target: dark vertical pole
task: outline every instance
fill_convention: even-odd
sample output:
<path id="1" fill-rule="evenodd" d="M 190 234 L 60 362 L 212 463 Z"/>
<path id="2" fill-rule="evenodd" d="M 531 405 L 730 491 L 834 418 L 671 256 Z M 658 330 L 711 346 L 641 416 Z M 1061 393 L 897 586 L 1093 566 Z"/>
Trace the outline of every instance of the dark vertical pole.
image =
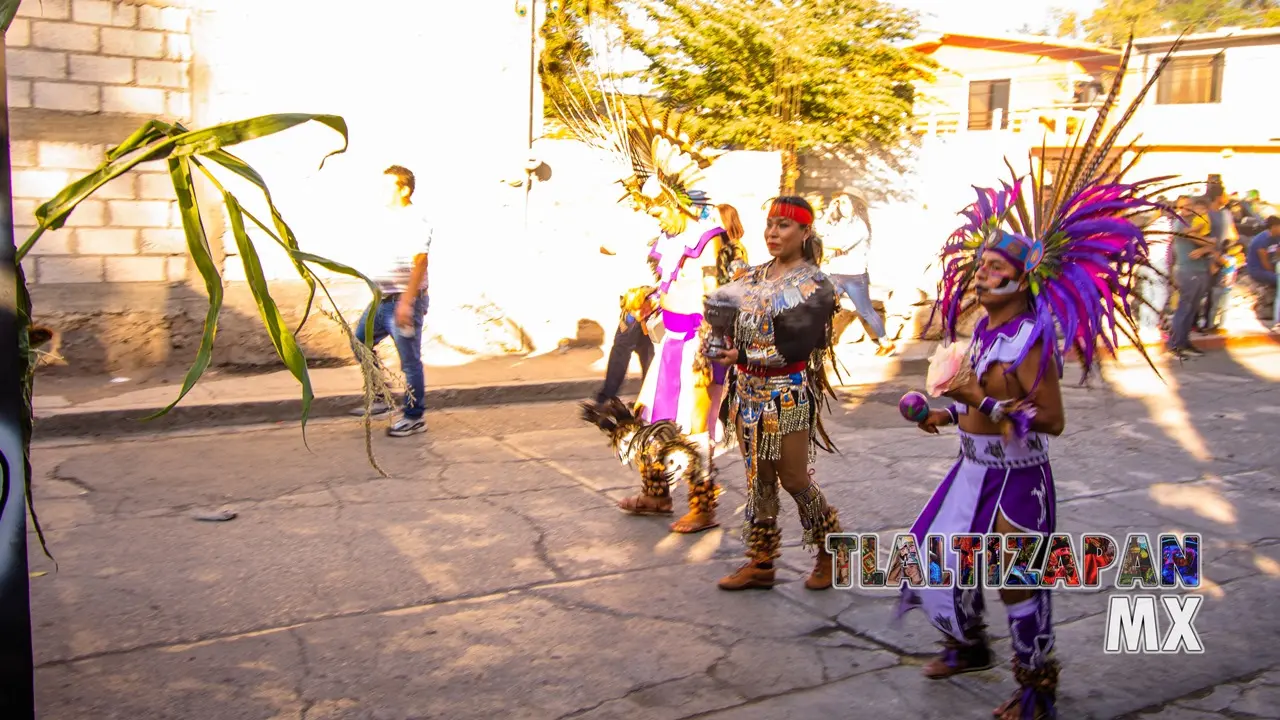
<path id="1" fill-rule="evenodd" d="M 21 418 L 25 405 L 22 399 L 23 367 L 19 357 L 16 264 L 12 208 L 11 166 L 7 96 L 7 83 L 0 83 L 0 717 L 10 720 L 35 720 L 29 582 L 26 541 L 25 458 Z M 0 79 L 5 78 L 4 42 L 0 41 Z"/>
<path id="2" fill-rule="evenodd" d="M 537 74 L 536 63 L 536 41 L 537 21 L 536 0 L 529 0 L 530 32 L 529 61 L 529 91 L 527 140 L 528 154 L 528 159 L 532 159 L 532 151 L 534 139 L 535 86 Z M 528 225 L 531 189 L 533 180 L 533 173 L 526 168 L 525 227 L 527 231 Z"/>

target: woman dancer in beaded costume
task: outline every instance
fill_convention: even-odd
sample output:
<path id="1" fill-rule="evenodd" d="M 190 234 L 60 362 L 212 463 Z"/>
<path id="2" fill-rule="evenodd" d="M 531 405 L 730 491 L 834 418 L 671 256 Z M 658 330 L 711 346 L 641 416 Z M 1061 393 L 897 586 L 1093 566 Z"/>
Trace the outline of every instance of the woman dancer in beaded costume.
<path id="1" fill-rule="evenodd" d="M 1164 189 L 1154 187 L 1167 178 L 1128 184 L 1121 181 L 1127 169 L 1108 157 L 1118 135 L 1167 62 L 1167 58 L 1125 114 L 1103 139 L 1101 132 L 1122 84 L 1117 80 L 1087 140 L 1076 140 L 1052 187 L 1045 186 L 1044 177 L 1020 178 L 999 190 L 979 189 L 977 202 L 962 213 L 969 221 L 954 234 L 942 251 L 944 275 L 938 298 L 946 332 L 953 343 L 962 297 L 972 288 L 987 314 L 977 325 L 969 350 L 969 373 L 963 371 L 944 394 L 957 402 L 945 410 L 933 410 L 920 428 L 933 434 L 943 425 L 959 424 L 960 457 L 910 529 L 922 548 L 927 535 L 998 532 L 1035 534 L 1046 538 L 1055 531 L 1055 490 L 1048 452 L 1049 439 L 1062 433 L 1066 422 L 1059 385 L 1064 354 L 1073 349 L 1089 377 L 1099 344 L 1114 355 L 1118 329 L 1141 350 L 1133 306 L 1145 302 L 1128 284 L 1135 268 L 1147 265 L 1147 244 L 1142 230 L 1129 218 L 1151 210 L 1172 212 L 1151 199 Z M 1050 596 L 1048 590 L 1005 588 L 999 591 L 1008 615 L 1017 691 L 993 713 L 1002 720 L 1042 720 L 1055 717 L 1059 664 L 1055 658 Z M 904 586 L 899 615 L 918 607 L 944 635 L 944 652 L 923 670 L 932 680 L 988 668 L 993 664 L 983 621 L 983 589 L 914 589 Z M 956 556 L 947 551 L 946 566 L 958 577 Z M 1123 78 L 1129 55 L 1127 50 L 1116 77 Z"/>
<path id="2" fill-rule="evenodd" d="M 836 306 L 834 285 L 818 267 L 822 257 L 822 241 L 813 233 L 813 208 L 800 197 L 782 197 L 772 202 L 765 237 L 773 261 L 749 270 L 744 277 L 720 289 L 718 295 L 733 296 L 738 307 L 729 350 L 718 351 L 708 347 L 705 351 L 712 361 L 731 368 L 727 416 L 742 448 L 748 485 L 744 538 L 748 562 L 718 583 L 724 591 L 773 587 L 775 580 L 774 560 L 780 555 L 781 533 L 776 522 L 780 511 L 778 482 L 796 501 L 804 532 L 803 545 L 818 548 L 817 563 L 805 586 L 816 591 L 832 586 L 832 560 L 826 549 L 826 535 L 842 531 L 836 509 L 828 504 L 822 491 L 810 475 L 814 449 L 835 450 L 821 425 L 821 407 L 832 390 L 826 378 L 825 367 Z"/>

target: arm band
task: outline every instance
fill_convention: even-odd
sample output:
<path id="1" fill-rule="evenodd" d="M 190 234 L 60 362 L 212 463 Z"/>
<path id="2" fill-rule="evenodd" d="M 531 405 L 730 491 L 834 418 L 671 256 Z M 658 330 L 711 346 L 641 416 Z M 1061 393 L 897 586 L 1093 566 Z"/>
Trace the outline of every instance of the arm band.
<path id="1" fill-rule="evenodd" d="M 1005 409 L 1007 402 L 997 401 L 989 396 L 984 398 L 979 406 L 979 411 L 988 416 L 994 422 L 999 422 L 1005 417 Z"/>

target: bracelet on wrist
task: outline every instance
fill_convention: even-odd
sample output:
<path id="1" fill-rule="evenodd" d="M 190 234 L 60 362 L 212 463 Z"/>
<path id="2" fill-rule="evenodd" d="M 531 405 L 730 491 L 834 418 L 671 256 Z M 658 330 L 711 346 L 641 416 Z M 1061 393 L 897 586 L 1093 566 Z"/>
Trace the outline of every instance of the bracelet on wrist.
<path id="1" fill-rule="evenodd" d="M 980 412 L 987 416 L 994 422 L 998 423 L 1005 418 L 1005 410 L 1010 401 L 998 401 L 988 396 L 983 398 L 978 408 Z"/>

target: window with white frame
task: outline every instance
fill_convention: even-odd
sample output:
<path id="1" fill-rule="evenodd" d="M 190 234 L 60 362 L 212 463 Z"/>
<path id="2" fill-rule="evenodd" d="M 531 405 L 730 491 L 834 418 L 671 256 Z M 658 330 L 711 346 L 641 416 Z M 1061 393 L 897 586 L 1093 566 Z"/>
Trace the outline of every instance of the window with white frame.
<path id="1" fill-rule="evenodd" d="M 1176 57 L 1172 59 L 1158 80 L 1156 104 L 1164 105 L 1199 104 L 1213 104 L 1221 102 L 1223 74 L 1225 57 L 1222 52 L 1215 55 Z"/>
<path id="2" fill-rule="evenodd" d="M 992 130 L 996 115 L 1000 116 L 999 129 L 1008 129 L 1009 119 L 1010 79 L 974 81 L 969 82 L 968 117 L 968 130 Z"/>

